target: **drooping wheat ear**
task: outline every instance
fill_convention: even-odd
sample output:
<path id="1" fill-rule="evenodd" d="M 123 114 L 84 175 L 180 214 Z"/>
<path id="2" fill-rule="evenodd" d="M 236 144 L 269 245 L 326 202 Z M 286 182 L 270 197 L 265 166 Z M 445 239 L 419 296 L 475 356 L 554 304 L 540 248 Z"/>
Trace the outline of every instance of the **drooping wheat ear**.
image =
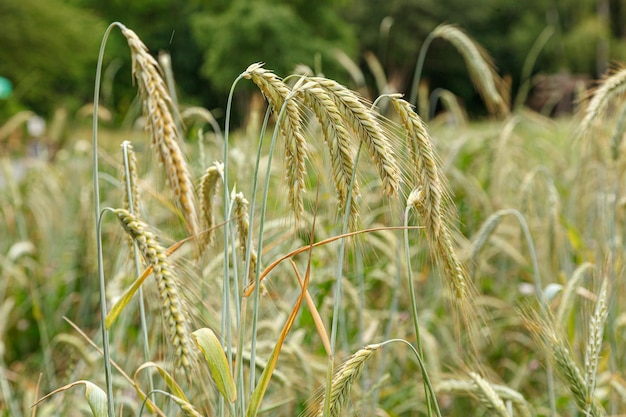
<path id="1" fill-rule="evenodd" d="M 601 85 L 593 92 L 593 96 L 590 101 L 584 112 L 584 116 L 579 129 L 580 137 L 586 137 L 590 132 L 594 125 L 600 118 L 610 102 L 616 97 L 622 95 L 626 90 L 626 68 L 622 68 L 612 73 L 608 73 L 604 78 Z"/>
<path id="2" fill-rule="evenodd" d="M 586 347 L 585 358 L 585 384 L 588 390 L 588 399 L 593 398 L 595 392 L 598 363 L 601 351 L 604 328 L 609 311 L 608 300 L 608 279 L 604 278 L 597 300 L 594 313 L 590 319 L 589 330 L 589 335 Z"/>
<path id="3" fill-rule="evenodd" d="M 305 103 L 311 108 L 319 121 L 322 128 L 324 139 L 328 147 L 332 166 L 332 174 L 339 202 L 339 207 L 342 213 L 346 210 L 348 193 L 354 170 L 354 153 L 351 146 L 350 134 L 343 125 L 343 119 L 335 103 L 326 92 L 315 84 L 309 84 L 308 88 L 301 89 Z M 352 231 L 356 228 L 358 213 L 358 206 L 353 201 L 359 195 L 358 186 L 355 181 L 352 190 L 353 203 L 350 205 L 349 226 Z"/>
<path id="4" fill-rule="evenodd" d="M 398 97 L 392 96 L 391 101 L 403 124 L 408 133 L 410 153 L 415 164 L 418 184 L 422 189 L 422 196 L 427 214 L 423 220 L 427 228 L 435 236 L 439 235 L 444 220 L 442 211 L 446 192 L 442 182 L 437 158 L 432 145 L 432 141 L 425 125 L 422 120 L 415 112 L 410 103 Z"/>
<path id="5" fill-rule="evenodd" d="M 530 329 L 539 345 L 548 355 L 554 364 L 557 372 L 572 394 L 574 400 L 579 410 L 589 416 L 600 417 L 604 415 L 603 410 L 587 385 L 585 380 L 569 348 L 563 338 L 559 336 L 551 323 L 541 319 L 536 314 L 534 318 L 524 317 L 526 326 Z"/>
<path id="6" fill-rule="evenodd" d="M 452 44 L 462 56 L 468 69 L 471 79 L 477 90 L 484 100 L 489 112 L 499 117 L 503 117 L 509 113 L 508 94 L 505 89 L 505 83 L 497 74 L 491 58 L 485 50 L 479 45 L 460 28 L 456 25 L 444 24 L 437 27 L 433 32 L 433 37 L 439 37 L 446 40 Z"/>
<path id="7" fill-rule="evenodd" d="M 249 230 L 249 218 L 248 209 L 249 203 L 242 193 L 238 192 L 233 195 L 234 206 L 233 210 L 234 212 L 240 246 L 240 250 L 242 258 L 245 261 L 247 253 L 247 245 Z M 257 266 L 258 257 L 255 249 L 251 246 L 250 250 L 249 281 L 248 285 L 254 283 Z"/>
<path id="8" fill-rule="evenodd" d="M 192 404 L 185 400 L 172 394 L 169 394 L 169 398 L 178 405 L 187 417 L 204 417 Z"/>
<path id="9" fill-rule="evenodd" d="M 367 147 L 371 158 L 377 169 L 382 182 L 384 193 L 389 196 L 398 194 L 400 186 L 400 171 L 389 140 L 385 135 L 374 113 L 363 104 L 354 92 L 333 80 L 319 77 L 314 77 L 310 79 L 318 84 L 331 97 L 339 111 L 345 123 Z"/>
<path id="10" fill-rule="evenodd" d="M 168 258 L 166 249 L 159 243 L 157 237 L 149 230 L 149 226 L 124 209 L 116 209 L 114 212 L 125 230 L 137 244 L 146 261 L 152 266 L 154 276 L 157 282 L 157 286 L 161 304 L 162 313 L 169 335 L 169 340 L 174 349 L 175 356 L 179 365 L 184 367 L 189 372 L 192 368 L 194 349 L 184 302 L 179 292 L 179 283 L 174 271 L 173 266 Z"/>
<path id="11" fill-rule="evenodd" d="M 493 389 L 499 398 L 506 402 L 510 401 L 517 412 L 522 417 L 532 417 L 533 414 L 530 409 L 529 404 L 523 396 L 518 392 L 506 386 L 495 384 L 489 384 Z M 436 393 L 443 393 L 463 395 L 477 395 L 478 386 L 476 384 L 473 380 L 464 380 L 451 379 L 440 382 L 435 388 Z"/>
<path id="12" fill-rule="evenodd" d="M 201 204 L 201 217 L 205 230 L 203 240 L 203 248 L 213 243 L 215 222 L 214 213 L 214 200 L 217 195 L 218 189 L 218 180 L 223 179 L 224 164 L 216 160 L 213 165 L 206 170 L 205 174 L 201 178 L 199 195 Z"/>
<path id="13" fill-rule="evenodd" d="M 467 274 L 457 255 L 452 239 L 450 226 L 446 223 L 451 216 L 448 213 L 449 196 L 444 178 L 440 173 L 439 163 L 432 145 L 432 141 L 424 123 L 412 108 L 411 104 L 401 98 L 392 96 L 391 101 L 408 133 L 410 153 L 415 164 L 417 179 L 417 188 L 408 196 L 407 205 L 415 208 L 424 222 L 426 234 L 436 259 L 442 268 L 457 299 L 461 300 L 466 298 L 469 291 Z"/>
<path id="14" fill-rule="evenodd" d="M 288 100 L 285 109 L 285 113 L 280 122 L 280 130 L 285 140 L 285 170 L 289 193 L 289 202 L 297 220 L 301 217 L 304 211 L 303 204 L 303 194 L 305 185 L 307 144 L 302 132 L 302 122 L 298 103 L 293 100 Z M 261 62 L 249 66 L 244 73 L 244 77 L 252 80 L 259 88 L 273 108 L 275 113 L 279 113 L 290 91 L 289 87 L 274 73 L 263 68 Z"/>
<path id="15" fill-rule="evenodd" d="M 502 417 L 510 417 L 510 416 L 502 399 L 496 392 L 492 385 L 475 372 L 471 372 L 468 374 L 479 390 L 478 397 L 481 403 L 489 409 L 493 410 Z"/>
<path id="16" fill-rule="evenodd" d="M 562 292 L 560 303 L 557 310 L 555 323 L 562 329 L 566 328 L 569 321 L 569 316 L 574 305 L 576 293 L 579 287 L 580 282 L 587 276 L 593 274 L 596 268 L 594 264 L 586 262 L 576 268 L 576 269 L 568 280 L 566 285 Z"/>
<path id="17" fill-rule="evenodd" d="M 352 386 L 358 377 L 366 362 L 376 350 L 380 348 L 382 344 L 371 344 L 361 349 L 348 358 L 340 368 L 336 372 L 332 380 L 330 392 L 330 401 L 329 399 L 330 410 L 329 417 L 339 417 L 348 402 Z M 323 398 L 319 404 L 319 410 L 315 417 L 322 417 L 324 413 L 325 398 Z"/>
<path id="18" fill-rule="evenodd" d="M 198 224 L 193 184 L 185 158 L 179 146 L 179 140 L 180 134 L 172 115 L 173 105 L 166 86 L 160 73 L 158 63 L 148 52 L 147 48 L 135 33 L 131 29 L 123 28 L 122 33 L 126 38 L 132 54 L 132 72 L 137 81 L 139 93 L 143 104 L 143 114 L 146 121 L 146 130 L 150 133 L 152 146 L 156 149 L 160 162 L 164 165 L 169 186 L 173 189 L 179 205 L 182 210 L 189 233 L 196 237 L 198 233 Z"/>

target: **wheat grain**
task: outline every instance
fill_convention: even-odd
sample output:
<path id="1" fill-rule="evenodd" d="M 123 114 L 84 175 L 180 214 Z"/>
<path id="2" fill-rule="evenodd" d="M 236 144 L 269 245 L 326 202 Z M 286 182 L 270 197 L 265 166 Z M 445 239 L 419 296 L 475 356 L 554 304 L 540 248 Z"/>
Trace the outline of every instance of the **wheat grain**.
<path id="1" fill-rule="evenodd" d="M 588 407 L 592 405 L 590 402 L 594 395 L 596 384 L 596 379 L 599 359 L 602 346 L 602 338 L 609 309 L 608 306 L 608 279 L 605 278 L 602 283 L 594 313 L 591 318 L 589 325 L 589 336 L 586 347 L 585 356 L 585 382 L 588 392 Z"/>
<path id="2" fill-rule="evenodd" d="M 525 323 L 537 340 L 540 347 L 548 354 L 555 366 L 557 372 L 572 394 L 575 403 L 579 410 L 589 416 L 598 417 L 603 416 L 604 412 L 587 385 L 584 377 L 574 359 L 571 352 L 566 343 L 556 332 L 552 324 L 537 317 L 531 319 L 524 317 Z"/>
<path id="3" fill-rule="evenodd" d="M 285 114 L 280 121 L 280 128 L 285 141 L 285 170 L 289 193 L 289 201 L 297 221 L 304 213 L 303 202 L 304 183 L 306 174 L 306 165 L 307 145 L 301 129 L 302 124 L 299 107 L 296 101 L 290 99 L 285 106 Z M 287 97 L 291 92 L 288 86 L 274 73 L 263 68 L 262 64 L 258 63 L 250 65 L 244 73 L 244 77 L 252 80 L 258 87 L 277 113 L 281 110 Z"/>
<path id="4" fill-rule="evenodd" d="M 488 408 L 493 410 L 502 417 L 510 417 L 505 405 L 503 401 L 496 392 L 490 383 L 489 383 L 478 374 L 474 372 L 470 372 L 469 375 L 478 388 L 480 393 L 479 396 L 480 401 Z"/>
<path id="5" fill-rule="evenodd" d="M 201 218 L 205 229 L 203 241 L 205 247 L 213 243 L 215 222 L 214 213 L 214 200 L 217 195 L 218 189 L 218 179 L 223 178 L 224 164 L 217 161 L 207 169 L 201 179 L 199 195 L 200 199 Z"/>
<path id="6" fill-rule="evenodd" d="M 504 401 L 510 401 L 517 412 L 522 417 L 532 417 L 533 413 L 531 412 L 529 404 L 523 396 L 518 392 L 506 386 L 495 384 L 490 384 L 497 396 L 498 396 Z M 435 388 L 436 393 L 461 394 L 476 395 L 479 388 L 473 380 L 448 379 L 440 382 Z"/>
<path id="7" fill-rule="evenodd" d="M 184 367 L 187 371 L 191 371 L 192 360 L 194 351 L 184 301 L 180 295 L 179 284 L 172 265 L 167 255 L 167 251 L 158 241 L 155 235 L 149 230 L 149 226 L 124 209 L 116 209 L 114 212 L 125 230 L 137 244 L 146 261 L 152 266 L 154 276 L 157 282 L 157 286 L 161 304 L 161 310 L 169 336 L 169 340 L 174 349 L 175 356 L 179 365 Z"/>
<path id="8" fill-rule="evenodd" d="M 172 394 L 169 394 L 169 398 L 175 403 L 179 406 L 186 416 L 191 417 L 204 417 L 192 404 L 185 400 Z"/>
<path id="9" fill-rule="evenodd" d="M 332 380 L 330 392 L 329 406 L 330 410 L 329 417 L 339 417 L 348 401 L 353 383 L 356 381 L 366 362 L 377 349 L 382 346 L 379 344 L 371 344 L 361 349 L 348 358 L 340 368 L 336 372 Z M 322 417 L 324 413 L 325 398 L 323 398 L 319 404 L 319 409 L 316 417 Z"/>
<path id="10" fill-rule="evenodd" d="M 626 67 L 606 75 L 602 83 L 593 93 L 593 95 L 584 113 L 583 119 L 580 125 L 579 131 L 581 137 L 586 137 L 590 132 L 594 124 L 601 116 L 613 98 L 622 94 L 626 91 Z"/>
<path id="11" fill-rule="evenodd" d="M 486 51 L 471 38 L 460 28 L 456 25 L 442 24 L 433 31 L 433 37 L 439 37 L 448 41 L 456 48 L 463 58 L 470 74 L 471 79 L 479 93 L 483 98 L 490 113 L 494 114 L 500 117 L 504 116 L 508 114 L 508 95 L 504 93 L 504 82 L 496 73 L 491 59 Z"/>
<path id="12" fill-rule="evenodd" d="M 339 207 L 342 213 L 346 210 L 349 191 L 348 187 L 352 181 L 354 166 L 353 160 L 354 156 L 350 143 L 350 135 L 343 125 L 343 120 L 338 108 L 328 94 L 321 88 L 315 85 L 301 89 L 305 102 L 313 111 L 321 125 L 325 141 L 329 151 L 332 168 L 332 174 L 339 202 Z M 358 206 L 354 201 L 359 193 L 357 181 L 352 184 L 352 204 L 350 205 L 349 226 L 352 231 L 356 228 L 358 213 Z"/>
<path id="13" fill-rule="evenodd" d="M 407 206 L 415 208 L 423 220 L 428 240 L 432 247 L 435 258 L 443 269 L 449 284 L 457 300 L 465 299 L 469 292 L 467 274 L 457 255 L 452 241 L 451 230 L 447 223 L 449 217 L 446 205 L 449 201 L 447 187 L 439 170 L 439 164 L 426 127 L 419 116 L 414 112 L 410 103 L 398 97 L 392 96 L 391 100 L 395 109 L 400 116 L 402 123 L 407 131 L 410 142 L 409 146 L 416 170 L 418 188 L 411 192 L 407 200 Z"/>
<path id="14" fill-rule="evenodd" d="M 424 219 L 425 225 L 435 236 L 439 235 L 442 225 L 443 217 L 442 208 L 445 192 L 439 171 L 439 165 L 433 149 L 430 136 L 422 120 L 414 111 L 410 103 L 398 97 L 391 97 L 391 101 L 403 124 L 408 133 L 409 138 L 411 142 L 409 147 L 411 155 L 415 165 L 418 183 L 422 190 L 423 205 L 427 212 Z"/>
<path id="15" fill-rule="evenodd" d="M 238 192 L 233 195 L 234 208 L 233 208 L 238 234 L 242 259 L 245 261 L 247 254 L 247 246 L 249 230 L 249 218 L 248 209 L 249 203 L 242 193 Z M 254 284 L 258 259 L 257 251 L 251 247 L 250 250 L 250 258 L 248 279 L 249 279 L 248 285 Z"/>
<path id="16" fill-rule="evenodd" d="M 126 37 L 132 56 L 132 71 L 137 83 L 143 106 L 143 113 L 146 120 L 146 128 L 150 135 L 152 144 L 156 149 L 160 161 L 165 167 L 168 184 L 173 190 L 184 216 L 188 230 L 195 237 L 198 233 L 198 224 L 193 185 L 187 164 L 178 142 L 180 135 L 172 114 L 172 101 L 159 71 L 158 63 L 148 52 L 147 48 L 135 33 L 127 28 L 123 28 L 122 33 Z"/>
<path id="17" fill-rule="evenodd" d="M 377 169 L 383 185 L 383 190 L 386 195 L 394 195 L 398 193 L 400 186 L 400 177 L 398 165 L 389 140 L 385 135 L 376 117 L 359 99 L 355 93 L 333 80 L 319 77 L 313 77 L 309 80 L 316 82 L 333 100 L 347 126 L 353 130 L 359 140 L 366 144 L 371 158 Z"/>
<path id="18" fill-rule="evenodd" d="M 129 141 L 124 141 L 121 146 L 126 151 L 128 164 L 127 169 L 125 167 L 122 172 L 122 183 L 128 187 L 128 191 L 124 193 L 124 207 L 125 209 L 136 213 L 140 211 L 140 204 L 141 204 L 138 184 L 137 163 L 137 159 L 133 148 Z M 123 164 L 126 165 L 126 160 Z"/>

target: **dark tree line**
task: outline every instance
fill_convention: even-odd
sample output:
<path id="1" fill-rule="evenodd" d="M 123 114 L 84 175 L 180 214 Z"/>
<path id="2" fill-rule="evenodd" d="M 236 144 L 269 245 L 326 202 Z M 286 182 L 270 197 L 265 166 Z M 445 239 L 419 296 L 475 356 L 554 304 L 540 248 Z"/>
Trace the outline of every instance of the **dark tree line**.
<path id="1" fill-rule="evenodd" d="M 535 41 L 545 28 L 551 28 L 551 35 L 538 57 L 534 70 L 549 73 L 565 71 L 596 76 L 606 68 L 606 64 L 626 60 L 626 5 L 624 0 L 527 0 L 523 2 L 508 0 L 321 0 L 313 2 L 308 0 L 135 0 L 2 0 L 0 8 L 0 75 L 10 79 L 15 88 L 13 96 L 0 102 L 0 117 L 5 117 L 23 107 L 46 113 L 60 106 L 77 106 L 90 101 L 99 43 L 108 22 L 119 21 L 136 31 L 155 55 L 160 51 L 169 51 L 178 87 L 184 101 L 213 108 L 222 106 L 231 83 L 251 62 L 263 61 L 280 75 L 290 74 L 298 63 L 343 82 L 351 82 L 347 72 L 337 61 L 335 49 L 341 50 L 359 64 L 370 86 L 374 85 L 372 71 L 364 58 L 368 52 L 379 61 L 388 79 L 402 92 L 408 90 L 420 45 L 432 29 L 441 23 L 456 23 L 482 44 L 494 58 L 501 74 L 511 77 L 513 88 L 518 86 L 521 69 Z M 432 87 L 442 86 L 470 101 L 474 96 L 462 59 L 444 42 L 435 42 L 429 51 L 424 73 Z M 108 42 L 106 64 L 119 70 L 110 72 L 116 87 L 109 102 L 119 114 L 126 111 L 134 95 L 130 70 L 130 58 L 122 38 L 114 34 Z"/>

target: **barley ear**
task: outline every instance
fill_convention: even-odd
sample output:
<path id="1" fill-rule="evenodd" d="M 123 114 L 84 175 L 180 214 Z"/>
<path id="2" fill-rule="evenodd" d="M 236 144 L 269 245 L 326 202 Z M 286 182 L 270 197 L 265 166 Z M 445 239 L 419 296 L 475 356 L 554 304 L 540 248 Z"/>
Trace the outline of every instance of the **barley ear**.
<path id="1" fill-rule="evenodd" d="M 384 193 L 389 196 L 396 195 L 400 188 L 400 172 L 389 138 L 385 136 L 375 114 L 363 104 L 357 95 L 347 88 L 333 80 L 319 77 L 313 77 L 309 79 L 316 83 L 331 97 L 339 111 L 345 124 L 354 132 L 359 141 L 364 142 L 369 152 L 371 160 L 377 168 L 382 184 Z"/>
<path id="2" fill-rule="evenodd" d="M 339 208 L 343 214 L 347 206 L 347 202 L 354 169 L 354 153 L 351 146 L 350 136 L 344 125 L 343 119 L 335 103 L 323 89 L 314 84 L 300 90 L 306 103 L 313 111 L 321 125 L 325 142 L 328 148 L 331 162 L 333 179 L 339 202 Z M 350 231 L 356 229 L 358 214 L 358 206 L 354 202 L 350 205 L 349 224 Z M 354 183 L 352 187 L 352 198 L 355 199 L 359 195 L 358 184 Z"/>
<path id="3" fill-rule="evenodd" d="M 140 197 L 138 184 L 137 161 L 133 148 L 129 141 L 124 141 L 121 146 L 123 153 L 122 180 L 123 186 L 125 191 L 123 200 L 124 208 L 132 213 L 136 213 L 140 212 Z M 133 247 L 132 238 L 128 237 L 129 247 Z"/>
<path id="4" fill-rule="evenodd" d="M 366 362 L 376 350 L 380 348 L 382 344 L 371 344 L 361 349 L 348 358 L 340 368 L 336 372 L 332 380 L 330 392 L 329 406 L 330 410 L 329 417 L 339 417 L 348 402 L 352 386 L 358 377 Z M 325 397 L 319 404 L 319 410 L 315 417 L 323 417 L 324 413 Z"/>
<path id="5" fill-rule="evenodd" d="M 531 417 L 534 415 L 527 400 L 517 391 L 503 385 L 493 384 L 489 384 L 497 396 L 502 399 L 505 403 L 510 402 L 519 416 L 524 417 Z M 480 389 L 477 385 L 474 380 L 447 379 L 439 383 L 435 388 L 436 393 L 444 393 L 460 395 L 467 395 L 478 396 L 477 391 Z"/>
<path id="6" fill-rule="evenodd" d="M 585 382 L 588 392 L 587 397 L 588 407 L 591 407 L 591 400 L 594 396 L 596 385 L 596 379 L 598 367 L 598 363 L 601 351 L 604 328 L 609 311 L 608 300 L 608 279 L 604 277 L 596 304 L 594 313 L 590 319 L 589 328 L 589 334 L 585 354 Z"/>
<path id="7" fill-rule="evenodd" d="M 138 85 L 139 94 L 142 100 L 143 115 L 145 119 L 146 129 L 151 137 L 151 142 L 157 153 L 160 161 L 165 168 L 168 184 L 172 188 L 183 214 L 189 232 L 193 237 L 198 235 L 198 224 L 193 184 L 185 158 L 179 144 L 180 134 L 172 114 L 175 110 L 160 72 L 157 61 L 149 54 L 147 48 L 135 33 L 127 28 L 123 28 L 122 33 L 126 37 L 132 56 L 132 71 Z"/>
<path id="8" fill-rule="evenodd" d="M 532 313 L 534 317 L 524 317 L 526 326 L 530 329 L 539 346 L 545 351 L 553 364 L 555 369 L 563 382 L 568 388 L 579 411 L 593 417 L 600 417 L 604 415 L 604 411 L 595 397 L 593 397 L 592 392 L 587 385 L 582 373 L 573 356 L 569 347 L 564 339 L 558 335 L 552 323 L 538 317 L 537 313 Z"/>
<path id="9" fill-rule="evenodd" d="M 298 103 L 290 98 L 285 105 L 285 113 L 280 122 L 280 131 L 285 141 L 285 172 L 289 193 L 289 202 L 297 221 L 304 214 L 303 195 L 305 185 L 307 146 L 302 130 L 302 122 Z M 263 68 L 263 64 L 257 63 L 249 66 L 243 75 L 246 79 L 251 79 L 259 88 L 273 108 L 275 113 L 279 113 L 291 91 L 287 85 L 274 73 Z"/>
<path id="10" fill-rule="evenodd" d="M 449 196 L 445 179 L 440 173 L 439 163 L 432 145 L 432 141 L 424 123 L 408 102 L 398 97 L 391 97 L 391 101 L 407 132 L 409 141 L 408 145 L 415 165 L 417 188 L 412 191 L 407 200 L 407 206 L 415 208 L 424 223 L 426 235 L 435 259 L 444 272 L 450 286 L 457 300 L 465 300 L 470 292 L 470 288 L 466 270 L 458 258 L 452 238 L 452 233 L 447 219 L 451 218 L 449 207 Z"/>
<path id="11" fill-rule="evenodd" d="M 502 399 L 496 392 L 492 385 L 475 372 L 469 372 L 470 377 L 479 389 L 479 398 L 482 404 L 486 406 L 489 409 L 493 410 L 501 417 L 510 417 L 510 416 Z"/>
<path id="12" fill-rule="evenodd" d="M 125 230 L 137 244 L 139 249 L 147 263 L 152 266 L 154 276 L 156 280 L 161 306 L 162 315 L 167 329 L 169 341 L 173 347 L 178 364 L 184 368 L 189 376 L 192 367 L 194 350 L 184 301 L 179 290 L 180 285 L 172 264 L 168 257 L 166 249 L 159 243 L 157 238 L 150 230 L 148 225 L 126 210 L 122 209 L 117 209 L 113 211 Z"/>
<path id="13" fill-rule="evenodd" d="M 442 24 L 433 30 L 433 36 L 441 38 L 446 40 L 452 44 L 462 56 L 470 73 L 470 77 L 480 95 L 481 95 L 490 113 L 500 117 L 506 116 L 509 112 L 509 95 L 506 89 L 506 84 L 497 74 L 491 58 L 487 52 L 458 26 L 449 24 Z"/>
<path id="14" fill-rule="evenodd" d="M 133 212 L 139 212 L 141 202 L 138 184 L 137 159 L 133 147 L 129 141 L 124 141 L 121 146 L 125 152 L 124 168 L 122 178 L 123 184 L 127 187 L 127 191 L 124 195 L 124 208 L 131 212 L 131 206 Z"/>
<path id="15" fill-rule="evenodd" d="M 622 68 L 612 73 L 608 73 L 604 78 L 601 85 L 592 92 L 593 96 L 586 107 L 582 121 L 578 130 L 581 137 L 585 137 L 592 131 L 594 123 L 601 119 L 608 105 L 614 98 L 619 96 L 626 92 L 626 68 Z"/>
<path id="16" fill-rule="evenodd" d="M 205 174 L 201 177 L 199 194 L 200 202 L 201 219 L 203 223 L 204 231 L 202 240 L 203 244 L 202 246 L 205 247 L 213 243 L 215 222 L 214 211 L 214 201 L 218 193 L 218 181 L 223 178 L 224 170 L 224 164 L 220 162 L 216 161 L 213 165 L 206 169 Z"/>
<path id="17" fill-rule="evenodd" d="M 242 193 L 238 192 L 233 195 L 234 208 L 233 208 L 238 235 L 241 256 L 245 263 L 245 261 L 248 253 L 247 248 L 249 229 L 249 218 L 248 209 L 249 203 Z M 258 259 L 257 251 L 252 247 L 250 249 L 250 259 L 248 280 L 249 279 L 248 285 L 254 285 Z"/>

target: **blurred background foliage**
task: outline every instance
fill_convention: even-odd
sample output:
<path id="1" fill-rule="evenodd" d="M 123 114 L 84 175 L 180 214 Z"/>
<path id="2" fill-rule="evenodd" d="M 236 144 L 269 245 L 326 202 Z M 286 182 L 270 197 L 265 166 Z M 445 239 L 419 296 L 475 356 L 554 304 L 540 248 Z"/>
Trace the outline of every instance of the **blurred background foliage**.
<path id="1" fill-rule="evenodd" d="M 398 91 L 408 93 L 419 48 L 430 31 L 442 22 L 458 24 L 485 47 L 493 57 L 502 75 L 510 79 L 514 96 L 526 57 L 542 31 L 550 27 L 552 34 L 539 54 L 533 73 L 569 73 L 598 78 L 606 69 L 606 63 L 626 60 L 625 26 L 626 4 L 625 0 L 525 0 L 473 0 L 470 8 L 465 0 L 322 0 L 314 2 L 302 0 L 194 0 L 183 2 L 178 0 L 49 0 L 2 0 L 0 6 L 0 75 L 12 80 L 15 90 L 11 98 L 0 100 L 0 117 L 5 118 L 24 107 L 46 115 L 61 106 L 73 108 L 88 102 L 92 91 L 98 45 L 107 23 L 120 21 L 137 32 L 155 55 L 160 51 L 169 51 L 179 91 L 185 102 L 202 105 L 212 109 L 223 106 L 230 84 L 252 62 L 263 61 L 281 76 L 291 73 L 298 64 L 303 64 L 341 82 L 349 82 L 348 72 L 336 60 L 336 50 L 340 50 L 357 63 L 365 75 L 371 95 L 376 95 L 368 53 L 379 61 L 390 85 Z M 472 114 L 472 103 L 480 103 L 468 79 L 463 61 L 445 41 L 436 40 L 427 56 L 424 75 L 431 89 L 442 87 L 458 94 Z M 130 75 L 130 57 L 120 36 L 115 35 L 109 41 L 106 64 L 116 89 L 102 99 L 122 117 L 130 106 L 134 92 Z"/>

